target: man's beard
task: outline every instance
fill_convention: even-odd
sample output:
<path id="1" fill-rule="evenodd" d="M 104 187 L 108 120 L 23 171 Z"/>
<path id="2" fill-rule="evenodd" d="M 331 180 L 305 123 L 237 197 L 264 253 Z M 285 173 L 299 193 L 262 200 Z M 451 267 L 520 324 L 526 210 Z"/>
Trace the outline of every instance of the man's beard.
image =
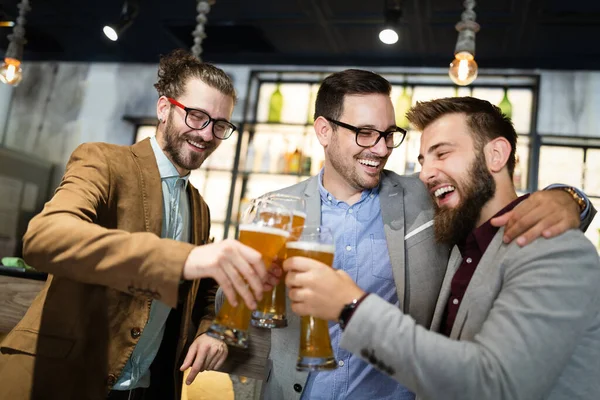
<path id="1" fill-rule="evenodd" d="M 216 144 L 215 139 L 209 142 L 204 141 L 197 136 L 185 135 L 179 135 L 176 129 L 173 125 L 172 121 L 174 113 L 170 113 L 169 117 L 166 124 L 164 134 L 164 140 L 165 146 L 163 150 L 168 154 L 173 163 L 182 168 L 188 170 L 194 170 L 200 167 L 204 161 L 216 148 Z M 206 146 L 206 150 L 202 153 L 195 152 L 192 150 L 186 151 L 182 148 L 189 145 L 185 139 L 189 139 Z"/>
<path id="2" fill-rule="evenodd" d="M 479 218 L 483 207 L 495 194 L 496 186 L 493 177 L 487 168 L 483 153 L 480 152 L 475 159 L 466 175 L 468 180 L 460 185 L 453 184 L 459 193 L 461 199 L 459 204 L 456 208 L 443 207 L 439 207 L 434 196 L 433 197 L 435 211 L 434 222 L 434 233 L 437 241 L 445 244 L 454 245 L 465 240 L 471 231 L 474 229 Z"/>

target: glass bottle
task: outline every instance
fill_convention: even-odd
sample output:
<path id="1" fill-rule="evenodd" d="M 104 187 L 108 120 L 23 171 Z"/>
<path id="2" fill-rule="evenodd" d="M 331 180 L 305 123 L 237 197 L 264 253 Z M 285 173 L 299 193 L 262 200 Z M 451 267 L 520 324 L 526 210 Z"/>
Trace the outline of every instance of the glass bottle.
<path id="1" fill-rule="evenodd" d="M 277 83 L 275 89 L 270 98 L 269 105 L 268 122 L 276 123 L 281 122 L 281 117 L 283 105 L 283 98 L 282 94 L 280 90 L 280 83 Z"/>
<path id="2" fill-rule="evenodd" d="M 508 97 L 508 88 L 504 88 L 504 96 L 500 103 L 498 105 L 501 110 L 508 118 L 512 118 L 512 105 Z"/>
<path id="3" fill-rule="evenodd" d="M 404 85 L 403 90 L 401 94 L 397 99 L 396 104 L 396 125 L 400 127 L 408 130 L 409 122 L 406 116 L 406 114 L 410 108 L 412 104 L 412 96 L 408 94 L 406 85 Z"/>

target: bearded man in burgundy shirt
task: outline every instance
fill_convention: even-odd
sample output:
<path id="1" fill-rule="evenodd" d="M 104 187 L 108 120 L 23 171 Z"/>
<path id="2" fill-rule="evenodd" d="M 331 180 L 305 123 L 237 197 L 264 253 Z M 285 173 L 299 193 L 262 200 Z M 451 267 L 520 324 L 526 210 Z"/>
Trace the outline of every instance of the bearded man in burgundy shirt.
<path id="1" fill-rule="evenodd" d="M 517 135 L 510 120 L 488 101 L 466 97 L 441 99 L 418 104 L 407 114 L 411 123 L 422 132 L 419 161 L 422 166 L 420 177 L 429 190 L 435 205 L 434 232 L 436 240 L 454 246 L 429 331 L 416 324 L 412 318 L 376 295 L 365 293 L 345 273 L 304 258 L 291 258 L 284 263 L 292 308 L 298 314 L 338 321 L 344 330 L 340 346 L 369 362 L 416 393 L 420 399 L 541 399 L 564 400 L 600 399 L 600 260 L 594 247 L 579 230 L 569 230 L 553 238 L 550 231 L 523 248 L 517 243 L 506 244 L 504 228 L 497 228 L 528 195 L 518 197 L 512 182 Z M 585 205 L 579 194 L 571 188 L 560 188 L 569 192 L 581 207 Z"/>

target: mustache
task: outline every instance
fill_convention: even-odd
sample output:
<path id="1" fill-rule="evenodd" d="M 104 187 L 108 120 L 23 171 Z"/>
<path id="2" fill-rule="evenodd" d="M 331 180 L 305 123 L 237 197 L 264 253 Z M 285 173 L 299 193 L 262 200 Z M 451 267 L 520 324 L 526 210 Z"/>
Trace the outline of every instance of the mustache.
<path id="1" fill-rule="evenodd" d="M 207 141 L 198 136 L 186 135 L 185 136 L 181 136 L 181 140 L 189 140 L 203 145 L 210 146 L 215 146 L 215 140 Z"/>

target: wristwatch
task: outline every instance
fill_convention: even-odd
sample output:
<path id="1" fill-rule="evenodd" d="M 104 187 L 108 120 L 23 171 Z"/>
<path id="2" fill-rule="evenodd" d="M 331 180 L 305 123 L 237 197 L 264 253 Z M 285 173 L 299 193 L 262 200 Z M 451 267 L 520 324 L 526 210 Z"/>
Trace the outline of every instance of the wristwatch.
<path id="1" fill-rule="evenodd" d="M 570 194 L 579 207 L 581 213 L 586 209 L 587 205 L 587 204 L 584 198 L 577 193 L 572 187 L 561 187 L 562 190 Z"/>
<path id="2" fill-rule="evenodd" d="M 343 307 L 338 318 L 338 322 L 342 330 L 344 330 L 350 320 L 356 309 L 359 305 L 370 293 L 365 293 L 359 298 L 354 299 Z"/>

